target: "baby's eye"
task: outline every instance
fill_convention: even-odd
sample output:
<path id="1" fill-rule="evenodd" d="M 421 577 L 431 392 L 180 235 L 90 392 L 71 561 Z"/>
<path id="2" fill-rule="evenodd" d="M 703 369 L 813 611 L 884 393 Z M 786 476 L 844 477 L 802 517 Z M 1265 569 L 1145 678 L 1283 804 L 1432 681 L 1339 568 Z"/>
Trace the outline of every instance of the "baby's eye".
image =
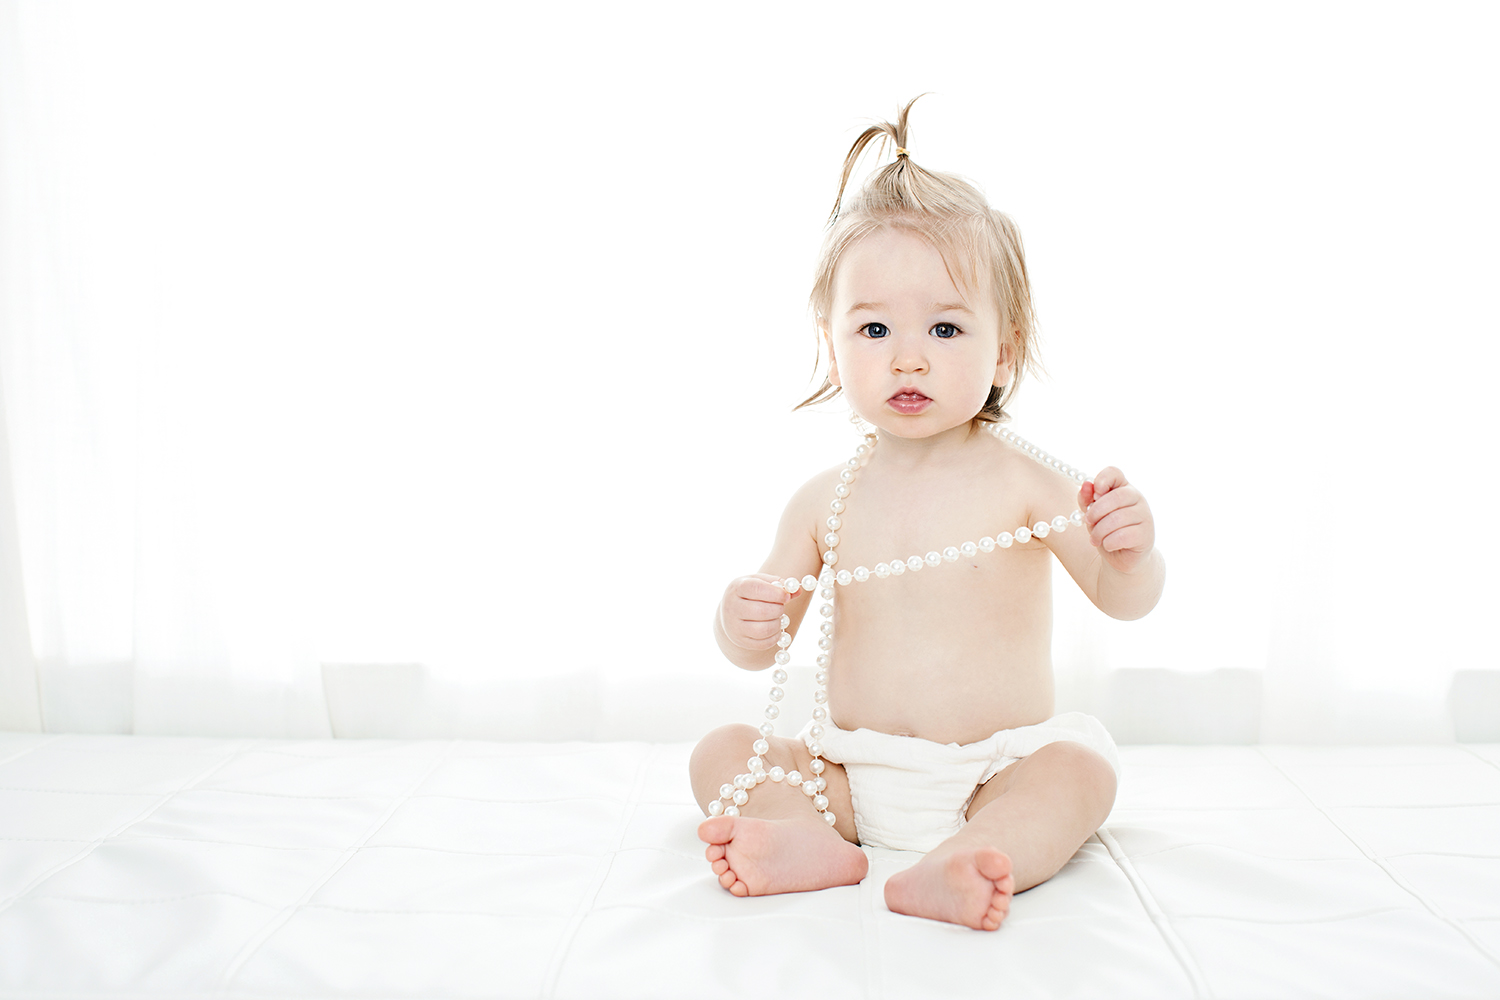
<path id="1" fill-rule="evenodd" d="M 879 339 L 889 335 L 889 330 L 885 325 L 877 322 L 867 323 L 861 330 L 868 337 L 872 339 Z"/>
<path id="2" fill-rule="evenodd" d="M 948 323 L 939 323 L 934 326 L 931 332 L 936 336 L 943 339 L 948 339 L 958 335 L 961 331 L 955 325 Z"/>

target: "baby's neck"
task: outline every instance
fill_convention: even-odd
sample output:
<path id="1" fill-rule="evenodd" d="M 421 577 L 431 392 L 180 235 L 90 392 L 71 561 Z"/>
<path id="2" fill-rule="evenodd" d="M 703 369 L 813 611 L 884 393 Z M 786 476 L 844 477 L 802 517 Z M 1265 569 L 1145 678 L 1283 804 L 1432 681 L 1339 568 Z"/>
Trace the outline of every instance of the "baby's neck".
<path id="1" fill-rule="evenodd" d="M 977 450 L 991 446 L 990 436 L 982 431 L 973 429 L 970 423 L 938 434 L 921 438 L 905 438 L 883 431 L 879 432 L 880 447 L 876 453 L 882 465 L 890 469 L 912 473 L 937 471 L 969 464 Z"/>

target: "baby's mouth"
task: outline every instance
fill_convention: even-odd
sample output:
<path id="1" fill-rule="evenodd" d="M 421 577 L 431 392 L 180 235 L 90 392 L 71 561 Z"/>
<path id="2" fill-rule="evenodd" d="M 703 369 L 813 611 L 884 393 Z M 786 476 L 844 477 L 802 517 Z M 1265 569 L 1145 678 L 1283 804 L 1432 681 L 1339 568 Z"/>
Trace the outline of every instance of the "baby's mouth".
<path id="1" fill-rule="evenodd" d="M 921 413 L 932 401 L 928 396 L 914 389 L 904 389 L 889 398 L 888 405 L 896 412 L 908 415 L 915 415 Z"/>

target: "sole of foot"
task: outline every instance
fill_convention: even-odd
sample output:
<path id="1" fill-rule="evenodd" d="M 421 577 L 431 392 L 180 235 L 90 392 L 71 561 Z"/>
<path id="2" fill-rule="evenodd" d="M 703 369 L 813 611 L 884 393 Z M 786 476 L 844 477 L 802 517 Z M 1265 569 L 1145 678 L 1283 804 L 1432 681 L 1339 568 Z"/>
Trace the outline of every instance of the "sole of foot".
<path id="1" fill-rule="evenodd" d="M 887 907 L 895 912 L 954 923 L 982 930 L 997 930 L 1007 915 L 1014 890 L 1011 861 L 1007 855 L 992 847 L 962 849 L 941 856 L 929 855 L 912 867 L 891 877 L 884 888 Z"/>
<path id="2" fill-rule="evenodd" d="M 819 819 L 772 819 L 720 816 L 705 820 L 698 828 L 698 837 L 708 845 L 704 853 L 721 886 L 738 896 L 807 891 L 861 882 L 868 872 L 868 859 L 860 848 L 848 842 Z"/>

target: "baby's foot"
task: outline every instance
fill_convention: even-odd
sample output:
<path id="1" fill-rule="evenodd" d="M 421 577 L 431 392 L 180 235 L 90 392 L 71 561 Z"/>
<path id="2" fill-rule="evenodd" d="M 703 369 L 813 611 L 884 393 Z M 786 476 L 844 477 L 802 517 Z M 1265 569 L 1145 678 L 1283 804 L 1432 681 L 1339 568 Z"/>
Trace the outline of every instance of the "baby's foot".
<path id="1" fill-rule="evenodd" d="M 997 930 L 1006 916 L 1014 890 L 1011 861 L 1007 855 L 992 847 L 964 848 L 950 853 L 929 855 L 912 867 L 893 876 L 886 882 L 885 897 L 888 908 L 895 912 L 961 924 L 976 929 Z"/>
<path id="2" fill-rule="evenodd" d="M 806 891 L 861 882 L 869 869 L 865 853 L 811 814 L 806 818 L 769 819 L 722 816 L 707 819 L 698 827 L 698 837 L 709 845 L 704 853 L 721 885 L 737 896 Z"/>

